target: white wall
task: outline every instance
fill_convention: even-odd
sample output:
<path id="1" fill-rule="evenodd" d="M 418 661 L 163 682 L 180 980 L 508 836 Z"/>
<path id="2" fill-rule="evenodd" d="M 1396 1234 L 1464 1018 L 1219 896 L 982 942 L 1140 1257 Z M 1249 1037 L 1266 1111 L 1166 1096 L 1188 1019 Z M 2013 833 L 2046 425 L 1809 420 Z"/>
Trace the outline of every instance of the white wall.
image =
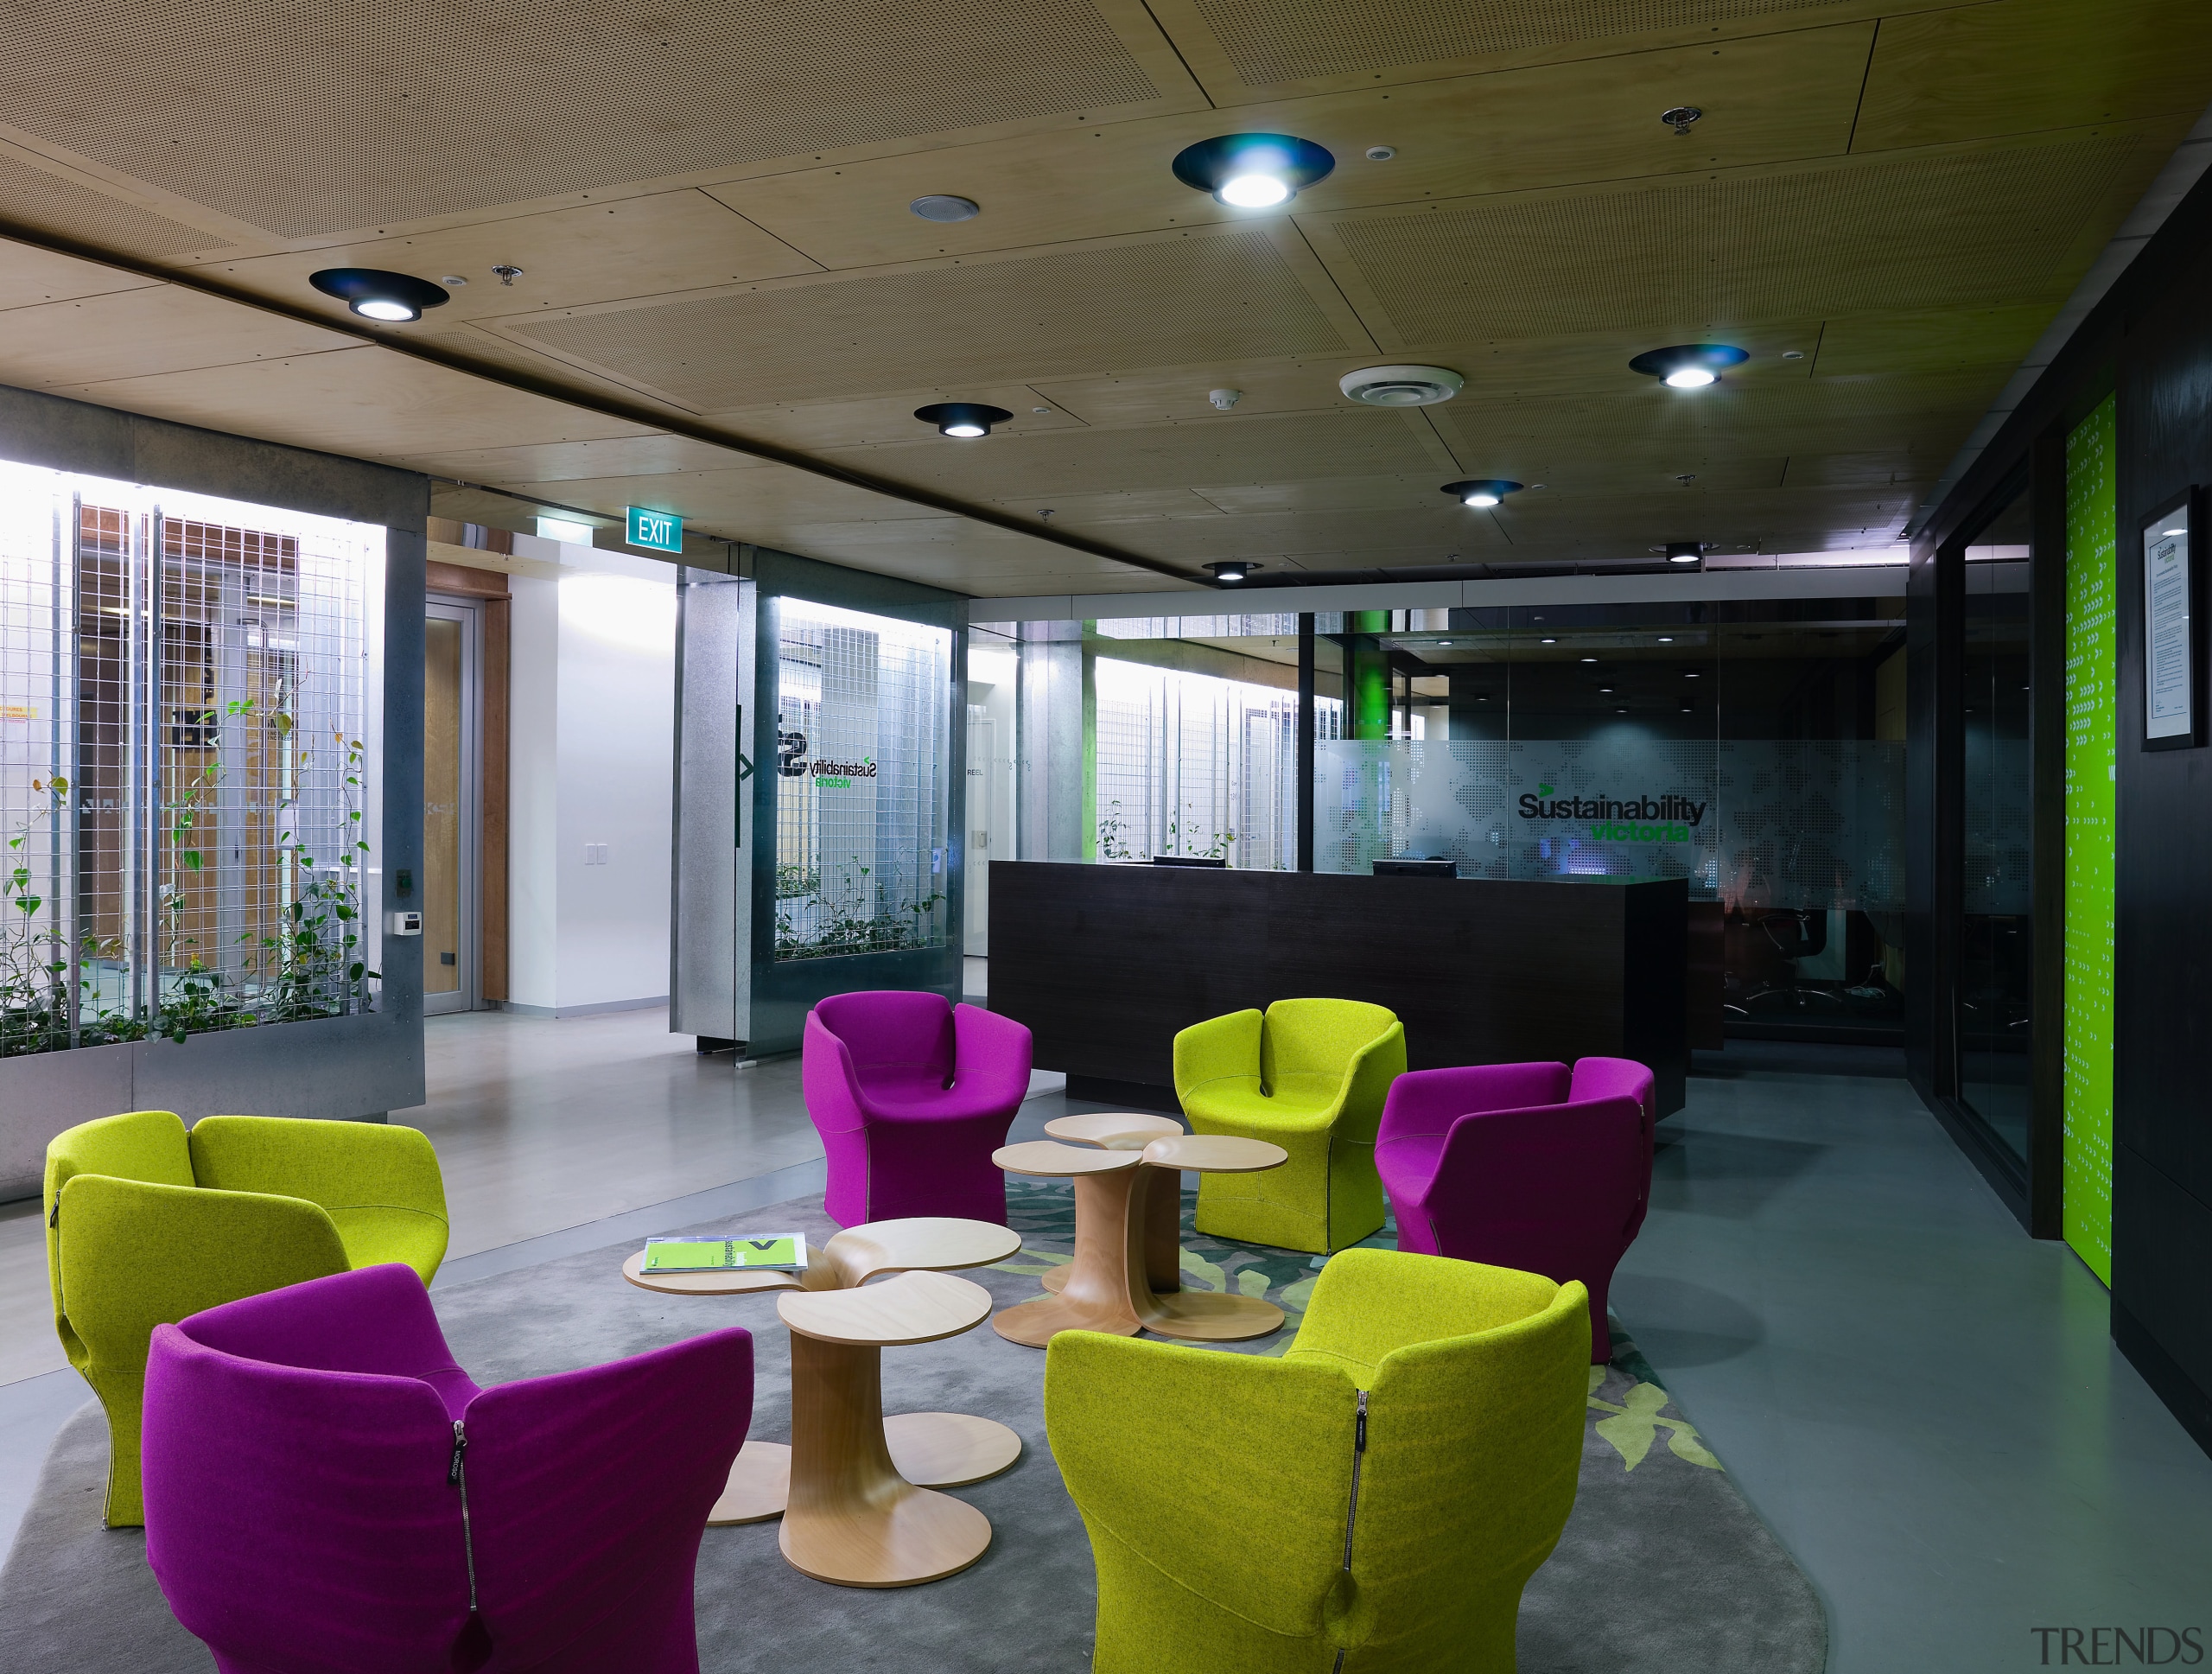
<path id="1" fill-rule="evenodd" d="M 676 606 L 673 567 L 617 554 L 518 536 L 517 550 L 575 569 L 555 580 L 513 576 L 511 750 L 509 1009 L 542 1015 L 565 1015 L 663 1002 L 668 992 Z"/>

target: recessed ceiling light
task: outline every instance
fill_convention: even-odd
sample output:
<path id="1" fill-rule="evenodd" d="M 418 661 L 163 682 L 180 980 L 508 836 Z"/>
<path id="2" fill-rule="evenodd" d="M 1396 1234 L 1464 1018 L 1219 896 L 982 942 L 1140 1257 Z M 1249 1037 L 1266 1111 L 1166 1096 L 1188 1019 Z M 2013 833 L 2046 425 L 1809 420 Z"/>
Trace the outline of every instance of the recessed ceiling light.
<path id="1" fill-rule="evenodd" d="M 1437 648 L 1450 648 L 1452 642 L 1447 641 L 1436 641 Z"/>
<path id="2" fill-rule="evenodd" d="M 1249 572 L 1263 568 L 1262 564 L 1243 561 L 1223 561 L 1207 563 L 1202 566 L 1219 582 L 1229 583 L 1239 582 L 1245 579 Z"/>
<path id="3" fill-rule="evenodd" d="M 1673 636 L 1659 636 L 1657 642 L 1662 644 L 1673 644 Z"/>
<path id="4" fill-rule="evenodd" d="M 1796 361 L 1805 359 L 1805 352 L 1797 350 L 1783 351 L 1782 358 L 1786 360 Z"/>
<path id="5" fill-rule="evenodd" d="M 1460 500 L 1465 506 L 1475 508 L 1496 507 L 1508 495 L 1520 491 L 1523 485 L 1515 481 L 1492 479 L 1464 481 L 1444 485 L 1441 491 Z"/>
<path id="6" fill-rule="evenodd" d="M 1629 709 L 1625 707 L 1620 707 L 1616 709 L 1615 713 L 1625 715 L 1630 712 Z"/>
<path id="7" fill-rule="evenodd" d="M 1547 636 L 1540 639 L 1540 643 L 1545 645 L 1552 645 L 1558 642 L 1554 637 Z"/>
<path id="8" fill-rule="evenodd" d="M 1669 542 L 1660 548 L 1651 549 L 1662 552 L 1669 563 L 1675 564 L 1694 564 L 1700 563 L 1704 552 L 1708 550 L 1707 544 L 1697 542 Z"/>
<path id="9" fill-rule="evenodd" d="M 1007 410 L 986 404 L 962 402 L 932 404 L 915 410 L 914 417 L 936 425 L 941 435 L 961 438 L 976 438 L 988 436 L 993 425 L 1010 421 L 1014 415 Z"/>
<path id="10" fill-rule="evenodd" d="M 924 220 L 938 223 L 956 223 L 975 218 L 980 212 L 980 206 L 973 200 L 960 196 L 946 194 L 925 194 L 912 200 L 909 206 L 911 213 Z"/>
<path id="11" fill-rule="evenodd" d="M 1695 679 L 1700 678 L 1699 671 L 1692 670 L 1685 672 L 1682 678 L 1688 679 Z"/>
<path id="12" fill-rule="evenodd" d="M 1214 137 L 1187 147 L 1173 160 L 1173 172 L 1185 185 L 1210 194 L 1224 205 L 1242 208 L 1267 208 L 1286 202 L 1301 189 L 1326 177 L 1334 169 L 1334 156 L 1319 144 L 1294 137 L 1271 134 L 1237 134 Z"/>
<path id="13" fill-rule="evenodd" d="M 1601 686 L 1599 690 L 1602 695 L 1611 695 L 1615 689 L 1610 686 Z"/>
<path id="14" fill-rule="evenodd" d="M 364 268 L 335 268 L 318 271 L 309 276 L 309 283 L 322 293 L 346 302 L 352 311 L 363 317 L 391 324 L 417 320 L 426 309 L 442 305 L 450 300 L 450 293 L 439 284 L 408 274 Z"/>
<path id="15" fill-rule="evenodd" d="M 1672 388 L 1685 389 L 1705 387 L 1716 382 L 1722 372 L 1749 360 L 1747 352 L 1732 346 L 1712 344 L 1677 345 L 1646 352 L 1632 358 L 1629 364 L 1632 371 L 1660 379 Z"/>
<path id="16" fill-rule="evenodd" d="M 1580 659 L 1586 664 L 1596 664 L 1599 659 L 1593 656 L 1585 656 Z"/>

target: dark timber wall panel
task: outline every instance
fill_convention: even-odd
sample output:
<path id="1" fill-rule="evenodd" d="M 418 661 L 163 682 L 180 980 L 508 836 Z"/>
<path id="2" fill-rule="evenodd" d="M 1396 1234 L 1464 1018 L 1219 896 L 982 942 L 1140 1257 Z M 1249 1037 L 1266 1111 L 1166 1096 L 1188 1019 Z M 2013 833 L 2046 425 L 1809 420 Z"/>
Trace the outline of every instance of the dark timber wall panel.
<path id="1" fill-rule="evenodd" d="M 1686 882 L 1514 882 L 1003 861 L 992 866 L 991 1007 L 1033 1030 L 1037 1066 L 1083 1078 L 1157 1090 L 1172 1087 L 1172 1037 L 1193 1022 L 1283 998 L 1324 996 L 1363 1000 L 1389 1007 L 1405 1023 L 1411 1068 L 1617 1054 L 1653 1068 L 1662 1115 L 1681 1108 L 1688 1057 L 1685 1022 L 1688 903 Z"/>

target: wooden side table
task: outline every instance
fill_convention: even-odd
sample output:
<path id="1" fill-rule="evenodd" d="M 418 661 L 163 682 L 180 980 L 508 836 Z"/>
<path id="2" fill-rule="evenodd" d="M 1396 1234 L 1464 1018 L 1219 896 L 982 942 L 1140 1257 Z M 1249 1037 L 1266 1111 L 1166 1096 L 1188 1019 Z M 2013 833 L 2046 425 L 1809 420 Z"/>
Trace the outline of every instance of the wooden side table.
<path id="1" fill-rule="evenodd" d="M 1192 1340 L 1243 1340 L 1279 1329 L 1286 1317 L 1281 1308 L 1261 1299 L 1217 1292 L 1159 1293 L 1149 1282 L 1149 1206 L 1154 1176 L 1174 1181 L 1179 1172 L 1247 1172 L 1281 1168 L 1288 1158 L 1282 1148 L 1261 1141 L 1227 1136 L 1178 1135 L 1151 1140 L 1141 1151 L 1083 1149 L 1047 1141 L 1002 1147 L 993 1161 L 1007 1172 L 1073 1180 L 1076 1206 L 1076 1253 L 1059 1292 L 1003 1310 L 993 1319 L 994 1329 L 1010 1340 L 1042 1348 L 1061 1329 L 1088 1329 L 1128 1336 L 1142 1330 Z"/>
<path id="2" fill-rule="evenodd" d="M 850 1587 L 889 1588 L 918 1584 L 954 1574 L 975 1563 L 989 1545 L 992 1526 L 982 1512 L 959 1500 L 915 1485 L 903 1474 L 892 1454 L 880 1405 L 880 1353 L 883 1347 L 935 1341 L 969 1331 L 988 1315 L 990 1294 L 971 1282 L 939 1272 L 912 1270 L 863 1289 L 788 1292 L 779 1298 L 779 1314 L 791 1333 L 792 1435 L 788 1505 L 779 1536 L 781 1550 L 793 1567 L 818 1580 Z"/>
<path id="3" fill-rule="evenodd" d="M 857 1289 L 871 1278 L 900 1272 L 932 1271 L 990 1264 L 1019 1252 L 1020 1236 L 1003 1225 L 967 1219 L 929 1217 L 868 1223 L 837 1232 L 824 1246 L 808 1245 L 809 1265 L 804 1275 L 776 1271 L 643 1275 L 641 1251 L 625 1259 L 623 1276 L 639 1288 L 678 1295 L 721 1295 L 772 1291 L 823 1293 Z M 1003 1424 L 973 1415 L 932 1412 L 880 1416 L 890 1459 L 907 1483 L 933 1488 L 961 1486 L 982 1480 L 1009 1468 L 1020 1456 L 1019 1435 Z M 792 1450 L 789 1445 L 750 1440 L 744 1443 L 708 1520 L 710 1527 L 753 1522 L 784 1515 L 788 1504 Z M 795 1386 L 798 1343 L 793 1340 Z"/>
<path id="4" fill-rule="evenodd" d="M 1145 1257 L 1147 1280 L 1156 1295 L 1180 1290 L 1180 1244 L 1181 1195 L 1179 1173 L 1155 1169 L 1150 1173 L 1143 1207 L 1146 1231 Z M 1044 1131 L 1051 1140 L 1111 1150 L 1141 1149 L 1155 1139 L 1184 1134 L 1182 1123 L 1167 1117 L 1131 1112 L 1110 1112 L 1064 1116 L 1046 1123 Z M 1046 1291 L 1058 1294 L 1065 1286 L 1073 1263 L 1056 1267 L 1039 1276 Z"/>

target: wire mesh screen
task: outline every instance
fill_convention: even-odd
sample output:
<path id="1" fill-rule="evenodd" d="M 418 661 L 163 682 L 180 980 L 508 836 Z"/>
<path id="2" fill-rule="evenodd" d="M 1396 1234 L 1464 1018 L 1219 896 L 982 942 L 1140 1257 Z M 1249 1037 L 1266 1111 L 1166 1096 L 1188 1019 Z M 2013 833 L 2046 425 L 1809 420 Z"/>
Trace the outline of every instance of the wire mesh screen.
<path id="1" fill-rule="evenodd" d="M 779 658 L 776 958 L 787 960 L 941 946 L 950 935 L 946 894 L 952 679 L 950 631 L 785 598 L 777 600 Z"/>
<path id="2" fill-rule="evenodd" d="M 1290 869 L 1296 866 L 1296 697 L 1270 687 L 1099 658 L 1096 663 L 1096 853 L 1101 860 L 1147 860 L 1154 855 L 1223 859 L 1239 869 Z"/>
<path id="3" fill-rule="evenodd" d="M 381 529 L 0 463 L 0 815 L 11 850 L 0 926 L 0 1053 L 19 1053 L 340 1015 L 369 1004 L 372 940 L 365 912 L 373 741 L 366 728 L 367 603 L 381 576 Z"/>

